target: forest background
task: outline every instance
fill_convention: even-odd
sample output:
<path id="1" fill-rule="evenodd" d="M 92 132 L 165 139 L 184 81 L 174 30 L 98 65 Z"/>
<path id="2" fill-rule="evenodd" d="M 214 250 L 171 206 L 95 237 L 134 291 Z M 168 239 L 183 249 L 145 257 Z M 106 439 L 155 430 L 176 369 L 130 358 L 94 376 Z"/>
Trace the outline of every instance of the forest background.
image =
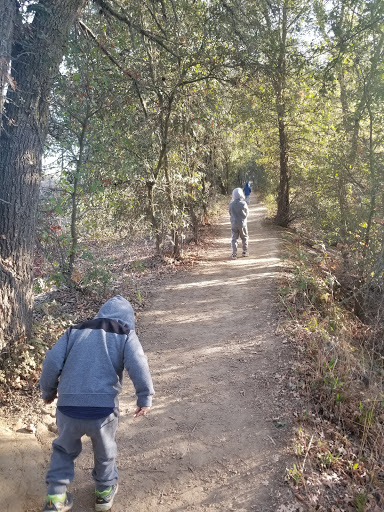
<path id="1" fill-rule="evenodd" d="M 33 298 L 57 288 L 107 294 L 114 282 L 112 247 L 131 247 L 140 240 L 141 250 L 182 262 L 187 243 L 198 242 L 201 231 L 224 196 L 247 179 L 267 205 L 276 224 L 287 229 L 287 256 L 292 263 L 279 297 L 290 320 L 286 327 L 309 359 L 303 373 L 312 372 L 304 387 L 327 420 L 358 436 L 360 446 L 355 460 L 347 459 L 343 470 L 352 476 L 369 474 L 354 506 L 368 507 L 371 487 L 382 478 L 383 400 L 383 348 L 384 193 L 383 188 L 384 8 L 383 1 L 339 0 L 183 1 L 165 0 L 25 1 L 1 0 L 1 39 L 0 230 L 2 303 L 0 310 L 1 379 L 6 389 L 35 377 L 48 337 L 33 326 Z M 328 447 L 320 449 L 319 466 L 340 465 L 343 458 Z M 147 270 L 139 254 L 130 262 L 130 274 Z M 296 485 L 303 480 L 305 463 L 292 469 L 291 476 Z M 307 435 L 299 451 L 307 455 L 314 439 Z M 135 288 L 136 299 L 141 303 L 140 288 Z"/>

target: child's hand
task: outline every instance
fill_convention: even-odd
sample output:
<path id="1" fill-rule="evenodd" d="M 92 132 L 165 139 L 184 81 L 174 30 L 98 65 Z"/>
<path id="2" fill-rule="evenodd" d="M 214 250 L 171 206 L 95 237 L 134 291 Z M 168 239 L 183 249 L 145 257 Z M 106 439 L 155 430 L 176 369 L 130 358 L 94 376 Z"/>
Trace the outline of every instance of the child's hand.
<path id="1" fill-rule="evenodd" d="M 137 407 L 136 412 L 135 410 L 134 416 L 135 418 L 140 416 L 144 416 L 149 412 L 150 408 L 151 407 Z"/>
<path id="2" fill-rule="evenodd" d="M 50 404 L 57 398 L 57 394 L 53 397 L 48 399 L 44 399 L 44 403 L 48 405 L 49 404 Z"/>

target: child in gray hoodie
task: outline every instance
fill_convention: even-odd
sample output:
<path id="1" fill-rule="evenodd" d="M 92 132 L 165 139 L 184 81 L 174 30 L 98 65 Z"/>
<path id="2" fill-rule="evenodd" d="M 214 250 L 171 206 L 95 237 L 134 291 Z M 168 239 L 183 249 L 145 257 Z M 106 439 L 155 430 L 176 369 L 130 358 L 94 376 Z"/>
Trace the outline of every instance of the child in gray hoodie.
<path id="1" fill-rule="evenodd" d="M 242 256 L 248 256 L 248 233 L 247 224 L 248 208 L 242 188 L 237 188 L 233 190 L 232 196 L 232 200 L 229 205 L 229 209 L 231 225 L 232 241 L 231 239 L 232 253 L 232 257 L 234 260 L 237 256 L 237 241 L 240 236 L 242 243 Z"/>
<path id="2" fill-rule="evenodd" d="M 81 439 L 84 434 L 91 438 L 94 452 L 94 467 L 92 474 L 95 484 L 95 510 L 99 512 L 110 510 L 117 490 L 118 474 L 115 459 L 117 452 L 115 437 L 118 424 L 118 395 L 122 389 L 123 372 L 125 367 L 134 385 L 137 396 L 137 407 L 134 417 L 145 416 L 152 405 L 153 386 L 147 360 L 135 331 L 134 313 L 131 304 L 121 296 L 115 296 L 106 302 L 93 320 L 83 322 L 68 329 L 52 348 L 47 351 L 40 380 L 40 386 L 45 404 L 52 403 L 58 394 L 56 418 L 59 434 L 58 438 L 53 441 L 50 467 L 46 477 L 48 487 L 44 512 L 53 511 L 65 512 L 71 509 L 73 504 L 71 495 L 67 491 L 67 486 L 74 478 L 74 461 L 82 450 Z"/>

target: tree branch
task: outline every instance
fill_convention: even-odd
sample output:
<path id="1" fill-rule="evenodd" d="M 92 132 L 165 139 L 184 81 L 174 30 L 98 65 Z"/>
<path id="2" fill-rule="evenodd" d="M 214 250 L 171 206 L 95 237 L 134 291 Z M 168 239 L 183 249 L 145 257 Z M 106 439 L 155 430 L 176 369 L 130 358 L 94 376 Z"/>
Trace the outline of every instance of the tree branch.
<path id="1" fill-rule="evenodd" d="M 135 77 L 128 70 L 124 69 L 121 65 L 110 53 L 102 43 L 98 40 L 96 36 L 88 26 L 80 20 L 78 20 L 79 25 L 84 32 L 86 34 L 91 37 L 91 39 L 95 41 L 97 45 L 110 61 L 124 74 L 129 76 L 133 82 L 134 88 L 137 94 L 145 116 L 146 118 L 148 117 L 146 108 L 142 97 L 139 88 L 138 83 Z"/>
<path id="2" fill-rule="evenodd" d="M 112 8 L 110 4 L 104 0 L 94 0 L 95 3 L 100 6 L 102 10 L 106 12 L 116 19 L 126 24 L 130 28 L 134 29 L 140 34 L 155 42 L 162 47 L 169 53 L 178 59 L 179 57 L 175 52 L 168 47 L 162 38 L 146 30 L 133 22 L 131 18 L 127 14 L 119 12 Z M 118 4 L 121 10 L 124 11 L 123 7 Z"/>

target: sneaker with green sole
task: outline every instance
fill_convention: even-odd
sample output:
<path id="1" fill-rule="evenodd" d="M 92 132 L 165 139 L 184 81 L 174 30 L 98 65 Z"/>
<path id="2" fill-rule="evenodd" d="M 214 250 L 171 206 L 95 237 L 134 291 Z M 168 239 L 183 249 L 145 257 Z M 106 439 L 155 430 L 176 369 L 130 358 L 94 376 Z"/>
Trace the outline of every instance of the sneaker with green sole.
<path id="1" fill-rule="evenodd" d="M 103 491 L 99 491 L 95 490 L 95 496 L 96 494 L 95 503 L 95 511 L 100 512 L 107 511 L 111 509 L 113 504 L 113 501 L 118 489 L 118 484 L 116 484 Z"/>
<path id="2" fill-rule="evenodd" d="M 47 494 L 46 499 L 45 508 L 44 506 L 43 512 L 65 512 L 71 510 L 73 506 L 73 502 L 72 497 L 70 493 L 65 493 L 60 495 L 53 495 Z"/>

